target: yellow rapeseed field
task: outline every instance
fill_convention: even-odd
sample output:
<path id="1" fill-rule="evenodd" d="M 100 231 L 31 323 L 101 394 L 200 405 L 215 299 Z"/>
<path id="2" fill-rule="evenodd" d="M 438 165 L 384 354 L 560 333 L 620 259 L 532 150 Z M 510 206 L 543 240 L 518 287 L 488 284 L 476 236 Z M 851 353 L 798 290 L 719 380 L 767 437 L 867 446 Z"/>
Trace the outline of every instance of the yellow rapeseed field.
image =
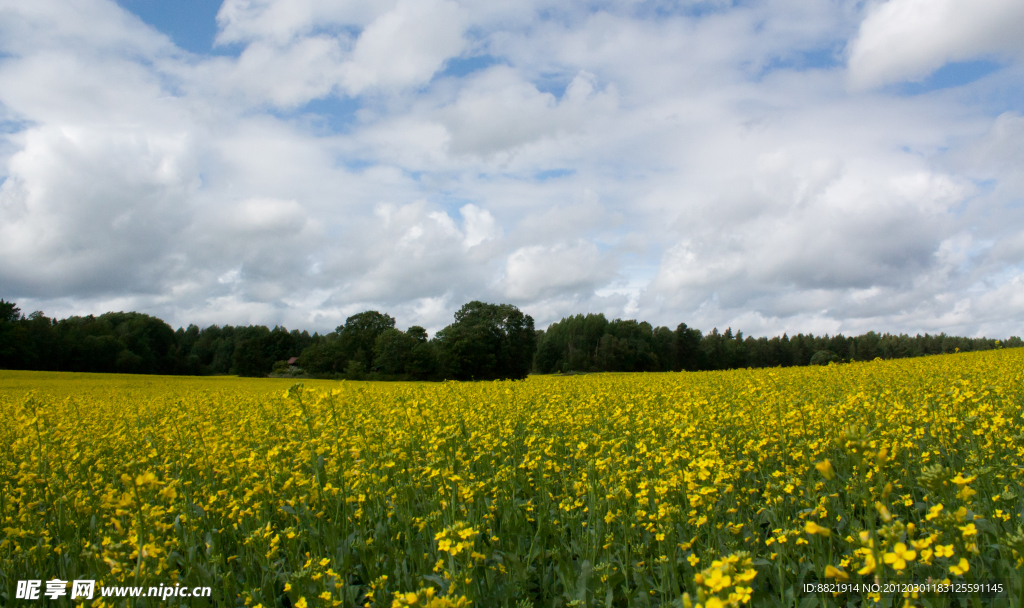
<path id="1" fill-rule="evenodd" d="M 1022 606 L 1024 348 L 978 353 L 820 367 L 702 373 L 622 374 L 532 378 L 522 382 L 420 384 L 261 380 L 0 372 L 0 605 L 15 606 L 15 584 L 22 579 L 96 579 L 106 585 L 210 585 L 213 598 L 180 603 L 191 606 L 510 606 L 774 606 L 921 605 Z M 994 596 L 904 592 L 896 583 L 1003 584 Z M 86 605 L 176 605 L 174 600 L 96 598 Z"/>

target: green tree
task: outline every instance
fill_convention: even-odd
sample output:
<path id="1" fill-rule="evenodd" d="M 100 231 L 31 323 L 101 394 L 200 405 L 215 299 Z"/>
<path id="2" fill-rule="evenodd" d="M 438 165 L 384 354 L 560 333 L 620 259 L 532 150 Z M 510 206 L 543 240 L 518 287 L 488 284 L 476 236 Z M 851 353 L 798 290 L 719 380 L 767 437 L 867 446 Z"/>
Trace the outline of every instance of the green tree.
<path id="1" fill-rule="evenodd" d="M 617 319 L 607 324 L 605 335 L 601 339 L 596 356 L 597 367 L 604 371 L 658 371 L 659 362 L 654 350 L 654 334 L 652 326 L 646 322 Z"/>
<path id="2" fill-rule="evenodd" d="M 18 367 L 18 362 L 19 326 L 21 318 L 20 310 L 15 303 L 0 299 L 0 368 L 10 369 Z"/>
<path id="3" fill-rule="evenodd" d="M 550 329 L 538 336 L 539 346 L 534 361 L 534 369 L 537 373 L 546 374 L 553 373 L 559 371 L 562 359 L 562 350 L 556 340 Z"/>
<path id="4" fill-rule="evenodd" d="M 263 341 L 258 337 L 247 337 L 236 340 L 233 356 L 233 365 L 232 370 L 236 375 L 246 377 L 265 377 L 272 368 L 273 361 L 263 354 Z"/>
<path id="5" fill-rule="evenodd" d="M 698 329 L 689 327 L 684 323 L 680 323 L 675 330 L 675 344 L 676 350 L 675 371 L 696 371 L 703 368 L 701 358 L 702 353 L 701 348 L 702 332 Z"/>
<path id="6" fill-rule="evenodd" d="M 15 323 L 21 319 L 20 308 L 18 308 L 14 302 L 7 302 L 0 298 L 0 323 Z"/>
<path id="7" fill-rule="evenodd" d="M 597 369 L 596 358 L 597 350 L 609 324 L 603 314 L 588 314 L 568 317 L 550 325 L 547 330 L 539 333 L 537 340 L 538 346 L 535 362 L 535 369 L 540 373 L 551 373 L 557 371 L 592 371 Z"/>
<path id="8" fill-rule="evenodd" d="M 813 354 L 810 360 L 810 365 L 826 365 L 831 362 L 836 362 L 840 361 L 840 357 L 830 350 L 819 350 Z"/>
<path id="9" fill-rule="evenodd" d="M 168 374 L 175 372 L 175 333 L 166 323 L 156 317 L 136 312 L 111 312 L 98 316 L 74 316 L 49 324 L 49 332 L 56 341 L 56 352 L 51 355 L 51 360 L 57 369 L 66 371 Z M 46 323 L 34 320 L 33 332 L 46 333 Z"/>
<path id="10" fill-rule="evenodd" d="M 337 328 L 336 332 L 345 361 L 345 368 L 349 365 L 349 361 L 355 360 L 362 364 L 364 370 L 368 371 L 374 367 L 375 350 L 377 338 L 386 330 L 394 328 L 395 324 L 395 319 L 389 315 L 374 311 L 365 311 L 347 318 L 345 324 Z"/>
<path id="11" fill-rule="evenodd" d="M 298 358 L 296 365 L 309 374 L 318 375 L 336 375 L 344 372 L 348 363 L 339 340 L 329 336 L 323 340 L 304 349 Z"/>
<path id="12" fill-rule="evenodd" d="M 527 376 L 531 367 L 536 347 L 536 334 L 532 317 L 524 314 L 515 306 L 508 304 L 491 304 L 475 301 L 463 306 L 455 315 L 455 322 L 437 333 L 436 337 L 441 375 L 447 378 L 466 380 L 521 379 Z"/>
<path id="13" fill-rule="evenodd" d="M 435 341 L 429 340 L 426 330 L 419 326 L 411 326 L 405 333 L 416 341 L 406 361 L 405 373 L 412 379 L 419 380 L 429 380 L 437 377 L 438 365 L 437 349 Z"/>
<path id="14" fill-rule="evenodd" d="M 374 365 L 380 373 L 392 376 L 406 374 L 413 351 L 420 342 L 417 338 L 394 328 L 388 328 L 377 337 L 374 351 L 375 351 Z"/>

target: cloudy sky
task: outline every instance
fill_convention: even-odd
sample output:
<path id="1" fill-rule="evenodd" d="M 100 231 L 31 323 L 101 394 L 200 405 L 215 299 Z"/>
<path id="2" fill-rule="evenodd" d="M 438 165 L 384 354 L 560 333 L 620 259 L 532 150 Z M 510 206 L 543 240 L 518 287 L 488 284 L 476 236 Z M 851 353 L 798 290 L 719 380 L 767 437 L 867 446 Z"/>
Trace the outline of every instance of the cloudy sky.
<path id="1" fill-rule="evenodd" d="M 0 0 L 0 297 L 52 316 L 138 309 L 173 324 L 257 323 L 328 332 L 352 314 L 370 308 L 390 312 L 402 328 L 416 323 L 436 331 L 468 300 L 515 303 L 544 326 L 566 315 L 590 311 L 662 324 L 741 329 L 747 334 L 900 331 L 1003 337 L 1024 334 L 1024 3 L 1016 0 L 678 0 L 568 2 L 560 0 Z"/>

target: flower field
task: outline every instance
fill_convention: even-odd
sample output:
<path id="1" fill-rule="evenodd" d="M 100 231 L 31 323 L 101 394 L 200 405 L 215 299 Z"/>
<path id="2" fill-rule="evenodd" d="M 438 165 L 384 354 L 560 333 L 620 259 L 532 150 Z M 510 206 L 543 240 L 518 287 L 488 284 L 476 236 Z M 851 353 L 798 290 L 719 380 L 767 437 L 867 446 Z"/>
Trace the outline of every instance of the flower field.
<path id="1" fill-rule="evenodd" d="M 1024 348 L 894 361 L 750 371 L 533 377 L 523 382 L 413 384 L 268 380 L 0 372 L 0 605 L 15 606 L 15 584 L 23 578 L 96 579 L 112 585 L 211 585 L 213 597 L 188 606 L 468 606 L 480 607 L 629 606 L 1023 606 Z M 929 582 L 1004 586 L 991 596 L 946 593 L 905 594 L 892 585 Z M 174 601 L 94 599 L 85 605 L 175 605 Z"/>

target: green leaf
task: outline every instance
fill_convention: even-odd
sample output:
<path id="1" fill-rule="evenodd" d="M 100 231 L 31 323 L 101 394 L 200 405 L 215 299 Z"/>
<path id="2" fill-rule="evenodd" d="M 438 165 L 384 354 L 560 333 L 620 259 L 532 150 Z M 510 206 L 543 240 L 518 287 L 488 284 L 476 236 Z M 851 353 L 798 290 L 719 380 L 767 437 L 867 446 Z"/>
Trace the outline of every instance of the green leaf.
<path id="1" fill-rule="evenodd" d="M 592 571 L 592 566 L 589 560 L 583 560 L 581 567 L 581 571 L 577 582 L 576 599 L 585 603 L 587 599 L 587 587 Z"/>

